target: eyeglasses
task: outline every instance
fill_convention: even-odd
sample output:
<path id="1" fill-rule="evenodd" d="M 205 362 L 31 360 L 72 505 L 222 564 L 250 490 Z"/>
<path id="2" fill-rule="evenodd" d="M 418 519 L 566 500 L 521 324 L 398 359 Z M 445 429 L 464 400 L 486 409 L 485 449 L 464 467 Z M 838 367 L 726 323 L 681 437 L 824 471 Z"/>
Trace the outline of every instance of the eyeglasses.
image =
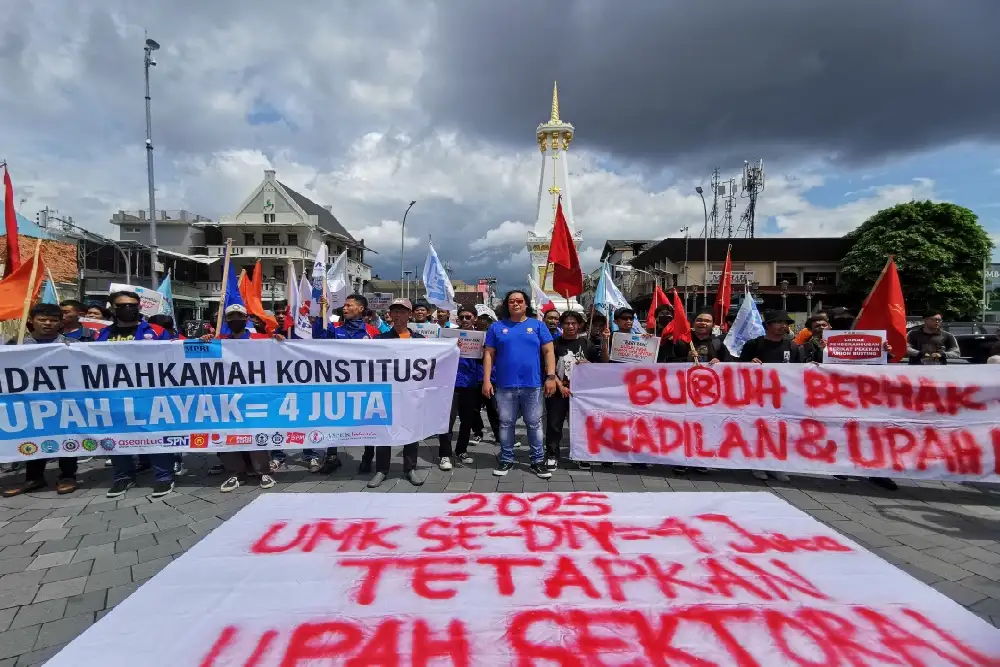
<path id="1" fill-rule="evenodd" d="M 466 321 L 470 321 L 475 319 L 475 316 L 469 315 L 463 315 L 458 318 L 461 320 Z"/>
<path id="2" fill-rule="evenodd" d="M 522 305 L 526 302 L 522 299 L 511 299 L 507 302 L 511 305 Z"/>

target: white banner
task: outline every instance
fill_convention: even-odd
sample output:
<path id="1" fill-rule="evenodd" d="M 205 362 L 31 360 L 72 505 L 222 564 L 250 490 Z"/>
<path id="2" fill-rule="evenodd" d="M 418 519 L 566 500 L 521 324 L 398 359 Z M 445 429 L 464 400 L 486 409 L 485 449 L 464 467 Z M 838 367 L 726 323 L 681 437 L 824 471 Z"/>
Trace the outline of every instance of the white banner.
<path id="1" fill-rule="evenodd" d="M 579 492 L 524 494 L 267 494 L 259 497 L 162 570 L 47 662 L 48 667 L 108 667 L 372 665 L 487 667 L 505 665 L 683 665 L 693 667 L 871 666 L 908 665 L 987 667 L 1000 661 L 1000 631 L 936 590 L 920 582 L 773 495 L 765 493 L 612 494 Z"/>
<path id="2" fill-rule="evenodd" d="M 571 404 L 571 455 L 574 460 L 616 461 L 808 473 L 932 479 L 1000 481 L 1000 378 L 987 365 L 934 367 L 791 364 L 645 365 L 585 364 L 575 368 Z"/>
<path id="3" fill-rule="evenodd" d="M 609 354 L 609 360 L 624 363 L 656 363 L 660 340 L 657 336 L 650 334 L 638 334 L 618 332 L 613 332 Z"/>
<path id="4" fill-rule="evenodd" d="M 485 336 L 485 332 L 472 330 L 466 330 L 454 328 L 445 328 L 439 330 L 439 337 L 442 339 L 457 339 L 461 358 L 478 359 L 482 359 Z"/>
<path id="5" fill-rule="evenodd" d="M 455 343 L 436 341 L 342 340 L 335 341 L 212 341 L 100 343 L 0 347 L 0 461 L 22 461 L 36 458 L 191 451 L 201 452 L 326 446 L 403 445 L 446 431 L 459 355 Z"/>
<path id="6" fill-rule="evenodd" d="M 410 330 L 419 334 L 425 338 L 437 338 L 441 328 L 438 324 L 430 322 L 420 323 L 411 322 L 407 325 Z"/>

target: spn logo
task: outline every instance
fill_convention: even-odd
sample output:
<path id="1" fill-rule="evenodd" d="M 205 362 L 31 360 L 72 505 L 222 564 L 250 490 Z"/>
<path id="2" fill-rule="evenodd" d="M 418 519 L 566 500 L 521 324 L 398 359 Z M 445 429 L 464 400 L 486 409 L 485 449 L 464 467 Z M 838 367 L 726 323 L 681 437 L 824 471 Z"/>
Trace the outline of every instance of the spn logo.
<path id="1" fill-rule="evenodd" d="M 228 446 L 240 446 L 253 444 L 253 436 L 249 434 L 231 434 L 226 436 L 225 444 Z"/>
<path id="2" fill-rule="evenodd" d="M 172 435 L 163 437 L 163 442 L 165 446 L 174 447 L 188 447 L 190 443 L 190 437 L 182 435 Z"/>

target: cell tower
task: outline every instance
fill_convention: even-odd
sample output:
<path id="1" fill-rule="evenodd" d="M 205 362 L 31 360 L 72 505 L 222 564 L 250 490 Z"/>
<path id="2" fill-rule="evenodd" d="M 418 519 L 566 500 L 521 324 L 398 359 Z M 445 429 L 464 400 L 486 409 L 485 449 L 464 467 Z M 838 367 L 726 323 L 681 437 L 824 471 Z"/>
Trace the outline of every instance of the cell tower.
<path id="1" fill-rule="evenodd" d="M 738 233 L 747 238 L 755 238 L 755 218 L 757 199 L 765 184 L 765 177 L 763 167 L 763 161 L 759 160 L 756 164 L 751 165 L 749 162 L 745 162 L 741 182 L 741 197 L 748 199 L 748 204 L 740 219 Z"/>
<path id="2" fill-rule="evenodd" d="M 731 178 L 728 183 L 720 184 L 720 193 L 723 197 L 723 220 L 721 224 L 723 232 L 725 238 L 733 238 L 733 216 L 736 196 L 735 192 L 736 188 L 736 180 Z"/>
<path id="3" fill-rule="evenodd" d="M 717 167 L 713 172 L 711 184 L 713 195 L 713 206 L 710 214 L 711 228 L 711 238 L 718 238 L 723 235 L 723 231 L 721 222 L 719 218 L 719 196 L 720 192 L 719 171 Z"/>

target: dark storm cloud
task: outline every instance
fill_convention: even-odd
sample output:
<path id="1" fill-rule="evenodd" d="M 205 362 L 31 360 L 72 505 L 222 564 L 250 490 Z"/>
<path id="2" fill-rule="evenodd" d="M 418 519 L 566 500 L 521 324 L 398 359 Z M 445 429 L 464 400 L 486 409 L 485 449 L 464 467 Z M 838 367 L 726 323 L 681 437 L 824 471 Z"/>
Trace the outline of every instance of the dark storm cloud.
<path id="1" fill-rule="evenodd" d="M 687 163 L 696 159 L 791 158 L 833 154 L 842 162 L 857 163 L 967 139 L 996 140 L 1000 135 L 1000 41 L 995 38 L 1000 19 L 998 0 L 857 0 L 573 1 L 507 0 L 503 2 L 443 2 L 422 88 L 422 101 L 434 117 L 508 144 L 524 144 L 533 126 L 546 117 L 553 79 L 559 79 L 563 116 L 575 124 L 587 146 L 642 159 Z"/>

